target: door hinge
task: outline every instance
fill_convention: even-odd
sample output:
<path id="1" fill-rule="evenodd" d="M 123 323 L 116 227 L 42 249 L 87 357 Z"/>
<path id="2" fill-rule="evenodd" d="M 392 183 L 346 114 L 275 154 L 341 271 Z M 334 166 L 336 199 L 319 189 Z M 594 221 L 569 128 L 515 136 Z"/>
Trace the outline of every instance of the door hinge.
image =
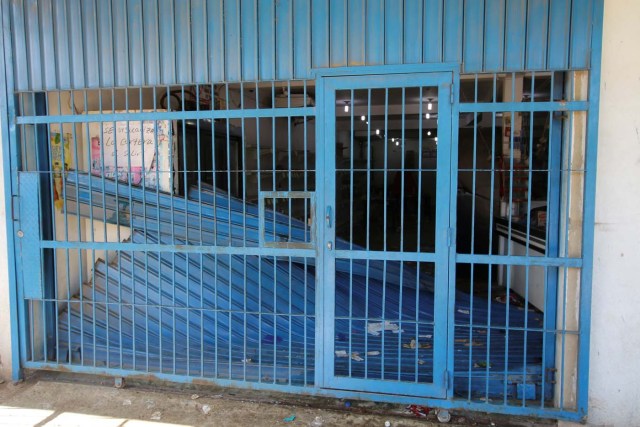
<path id="1" fill-rule="evenodd" d="M 451 85 L 450 96 L 450 104 L 453 105 L 454 103 L 454 91 L 455 85 L 453 84 Z"/>
<path id="2" fill-rule="evenodd" d="M 11 217 L 13 221 L 19 221 L 19 196 L 17 195 L 12 195 L 11 213 Z"/>
<path id="3" fill-rule="evenodd" d="M 451 374 L 449 370 L 445 370 L 444 373 L 444 388 L 446 389 L 450 389 L 452 384 L 452 378 Z"/>
<path id="4" fill-rule="evenodd" d="M 454 243 L 454 229 L 450 227 L 447 230 L 447 243 L 448 247 L 452 247 Z"/>

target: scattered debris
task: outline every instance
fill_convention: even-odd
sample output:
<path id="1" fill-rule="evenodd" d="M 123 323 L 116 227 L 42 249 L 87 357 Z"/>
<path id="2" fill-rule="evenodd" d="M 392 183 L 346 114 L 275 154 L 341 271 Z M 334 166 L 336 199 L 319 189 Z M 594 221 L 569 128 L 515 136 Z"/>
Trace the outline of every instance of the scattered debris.
<path id="1" fill-rule="evenodd" d="M 412 339 L 409 344 L 403 344 L 403 348 L 407 348 L 414 349 L 416 348 L 416 340 L 414 339 Z"/>
<path id="2" fill-rule="evenodd" d="M 208 405 L 204 404 L 206 405 L 202 405 L 201 410 L 204 415 L 208 415 L 210 413 L 212 409 L 210 405 Z"/>
<path id="3" fill-rule="evenodd" d="M 219 399 L 223 398 L 223 395 L 221 394 L 218 394 L 209 396 L 207 397 L 214 399 Z"/>
<path id="4" fill-rule="evenodd" d="M 368 351 L 367 354 L 369 356 L 376 356 L 380 355 L 380 351 Z"/>
<path id="5" fill-rule="evenodd" d="M 432 348 L 432 345 L 429 343 L 419 343 L 414 339 L 413 339 L 407 344 L 403 344 L 403 347 L 406 348 L 413 349 L 417 348 L 428 349 Z"/>
<path id="6" fill-rule="evenodd" d="M 146 400 L 145 402 L 147 410 L 155 407 L 155 402 L 152 400 Z"/>
<path id="7" fill-rule="evenodd" d="M 350 401 L 346 401 L 345 400 L 344 405 L 346 408 L 350 408 L 351 407 L 351 403 Z"/>
<path id="8" fill-rule="evenodd" d="M 391 425 L 390 421 L 385 421 L 385 422 L 384 426 L 387 427 L 391 427 Z"/>
<path id="9" fill-rule="evenodd" d="M 427 417 L 431 410 L 431 408 L 425 406 L 419 405 L 410 405 L 405 408 L 410 412 L 412 413 L 417 417 Z"/>
<path id="10" fill-rule="evenodd" d="M 191 396 L 191 400 L 195 400 L 199 398 L 200 396 L 197 394 L 192 394 Z"/>
<path id="11" fill-rule="evenodd" d="M 403 332 L 398 325 L 390 321 L 384 321 L 384 323 L 380 322 L 368 323 L 367 328 L 368 333 L 375 336 L 379 336 L 381 331 L 390 331 L 394 333 L 398 333 Z"/>
<path id="12" fill-rule="evenodd" d="M 156 420 L 161 420 L 162 415 L 160 411 L 156 411 L 151 415 L 150 419 L 153 420 L 158 421 Z"/>
<path id="13" fill-rule="evenodd" d="M 335 353 L 336 357 L 347 357 L 347 352 L 344 350 L 336 350 Z"/>
<path id="14" fill-rule="evenodd" d="M 314 420 L 308 425 L 311 427 L 320 427 L 324 425 L 324 421 L 320 416 L 316 416 Z"/>
<path id="15" fill-rule="evenodd" d="M 251 363 L 254 361 L 250 358 L 245 358 L 247 359 L 243 359 L 243 363 L 248 364 L 246 363 Z"/>
<path id="16" fill-rule="evenodd" d="M 125 399 L 122 404 L 124 406 L 130 406 L 132 405 L 132 401 L 129 399 Z"/>
<path id="17" fill-rule="evenodd" d="M 478 361 L 474 363 L 473 367 L 476 368 L 487 368 L 487 367 L 491 368 L 492 366 L 493 365 L 489 362 L 485 361 Z"/>
<path id="18" fill-rule="evenodd" d="M 292 422 L 296 419 L 296 415 L 294 414 L 291 415 L 291 416 L 283 418 L 283 421 L 286 422 Z"/>
<path id="19" fill-rule="evenodd" d="M 359 362 L 364 360 L 359 354 L 358 352 L 353 352 L 351 355 L 351 359 Z"/>

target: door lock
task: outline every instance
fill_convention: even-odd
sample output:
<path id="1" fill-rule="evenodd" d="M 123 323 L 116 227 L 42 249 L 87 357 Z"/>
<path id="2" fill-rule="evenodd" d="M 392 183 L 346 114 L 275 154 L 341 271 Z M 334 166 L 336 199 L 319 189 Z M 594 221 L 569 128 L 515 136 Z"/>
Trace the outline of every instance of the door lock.
<path id="1" fill-rule="evenodd" d="M 327 243 L 327 248 L 330 252 L 331 251 L 333 246 L 331 241 L 330 241 L 328 242 Z"/>

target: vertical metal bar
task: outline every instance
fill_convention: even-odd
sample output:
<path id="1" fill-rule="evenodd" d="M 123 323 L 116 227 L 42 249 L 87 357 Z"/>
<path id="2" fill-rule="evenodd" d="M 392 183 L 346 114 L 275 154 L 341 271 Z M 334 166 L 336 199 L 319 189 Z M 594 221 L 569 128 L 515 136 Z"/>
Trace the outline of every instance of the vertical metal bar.
<path id="1" fill-rule="evenodd" d="M 366 198 L 367 202 L 366 207 L 366 249 L 370 251 L 370 220 L 371 214 L 370 210 L 371 184 L 371 142 L 370 131 L 367 134 L 367 194 Z M 365 302 L 365 323 L 369 322 L 369 297 L 369 284 L 370 286 L 369 273 L 370 261 L 368 258 L 365 263 Z M 368 334 L 365 332 L 364 360 L 365 364 L 364 373 L 364 377 L 368 378 L 368 361 L 369 357 L 368 350 Z M 367 115 L 371 122 L 371 88 L 367 88 Z M 355 106 L 352 98 L 352 133 L 356 133 L 353 127 L 353 118 Z"/>
<path id="2" fill-rule="evenodd" d="M 350 89 L 350 114 L 349 121 L 350 157 L 350 165 L 349 169 L 350 173 L 350 195 L 349 200 L 350 204 L 349 211 L 350 218 L 349 223 L 349 247 L 353 251 L 353 235 L 354 185 L 354 151 L 353 147 L 354 143 L 354 90 Z M 353 290 L 353 265 L 354 259 L 349 259 L 349 303 L 348 326 L 349 335 L 348 367 L 348 377 L 352 376 L 352 360 L 353 322 L 353 309 L 354 305 Z M 370 104 L 368 104 L 368 116 L 371 117 L 370 112 Z M 367 137 L 368 143 L 370 140 L 370 135 L 368 132 Z M 338 110 L 336 107 L 336 117 Z"/>
<path id="3" fill-rule="evenodd" d="M 404 252 L 404 235 L 405 231 L 404 227 L 405 197 L 405 143 L 406 101 L 406 88 L 402 86 L 401 93 L 401 136 L 402 140 L 401 147 L 401 175 L 400 204 L 400 252 Z M 398 316 L 399 330 L 402 330 L 402 318 L 404 278 L 404 262 L 400 260 L 400 271 L 398 279 L 399 287 L 399 301 Z M 398 338 L 398 350 L 397 379 L 400 380 L 401 376 L 401 366 L 402 340 Z"/>

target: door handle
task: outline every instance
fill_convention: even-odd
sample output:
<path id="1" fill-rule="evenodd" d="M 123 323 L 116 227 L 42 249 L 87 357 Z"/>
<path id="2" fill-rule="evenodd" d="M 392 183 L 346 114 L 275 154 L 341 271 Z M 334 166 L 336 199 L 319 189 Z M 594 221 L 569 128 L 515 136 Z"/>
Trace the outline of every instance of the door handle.
<path id="1" fill-rule="evenodd" d="M 326 216 L 325 214 L 326 226 L 329 228 L 331 228 L 332 224 L 332 215 L 331 206 L 327 206 L 326 209 Z"/>

